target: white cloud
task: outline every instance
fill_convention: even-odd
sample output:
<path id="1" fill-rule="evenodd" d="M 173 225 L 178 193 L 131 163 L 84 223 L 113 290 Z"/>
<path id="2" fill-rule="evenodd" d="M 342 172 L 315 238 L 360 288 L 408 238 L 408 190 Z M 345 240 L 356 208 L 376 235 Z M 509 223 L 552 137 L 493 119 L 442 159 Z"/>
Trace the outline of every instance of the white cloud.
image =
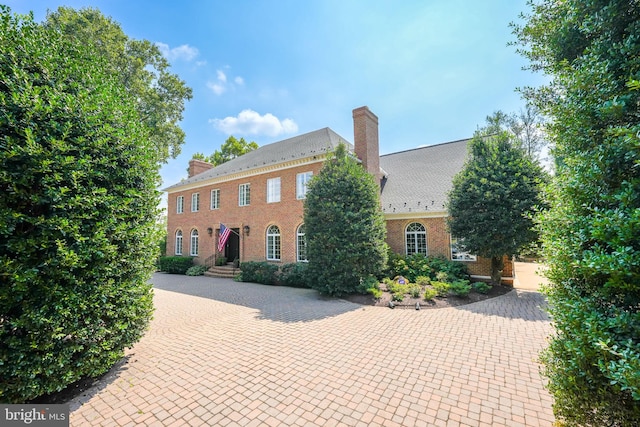
<path id="1" fill-rule="evenodd" d="M 225 92 L 230 88 L 235 88 L 234 84 L 227 81 L 227 76 L 223 70 L 218 69 L 216 72 L 217 77 L 215 81 L 210 81 L 206 83 L 207 87 L 213 91 L 216 95 L 220 95 Z M 242 86 L 244 83 L 244 78 L 238 76 L 233 79 L 235 85 Z"/>
<path id="2" fill-rule="evenodd" d="M 207 87 L 213 91 L 216 95 L 220 95 L 225 92 L 226 89 L 224 85 L 219 83 L 211 82 L 207 82 Z"/>
<path id="3" fill-rule="evenodd" d="M 247 109 L 240 112 L 237 117 L 227 117 L 223 119 L 210 119 L 209 122 L 213 124 L 218 129 L 227 134 L 264 135 L 273 137 L 277 135 L 294 133 L 298 131 L 298 126 L 293 120 L 288 118 L 281 120 L 270 113 L 262 115 L 250 109 Z"/>
<path id="4" fill-rule="evenodd" d="M 167 44 L 159 42 L 156 42 L 156 44 L 160 50 L 163 55 L 169 60 L 179 60 L 190 61 L 197 57 L 199 53 L 198 49 L 194 47 L 190 46 L 186 44 L 176 47 L 172 48 Z"/>

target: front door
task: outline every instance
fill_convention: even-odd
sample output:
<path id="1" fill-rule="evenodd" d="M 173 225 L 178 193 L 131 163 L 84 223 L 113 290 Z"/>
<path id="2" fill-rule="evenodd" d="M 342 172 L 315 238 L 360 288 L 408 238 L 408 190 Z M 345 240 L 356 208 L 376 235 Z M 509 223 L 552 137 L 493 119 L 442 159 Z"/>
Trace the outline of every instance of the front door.
<path id="1" fill-rule="evenodd" d="M 234 231 L 230 234 L 225 246 L 224 256 L 226 257 L 228 262 L 232 262 L 236 259 L 239 259 L 240 255 L 239 228 L 233 228 L 232 231 Z"/>

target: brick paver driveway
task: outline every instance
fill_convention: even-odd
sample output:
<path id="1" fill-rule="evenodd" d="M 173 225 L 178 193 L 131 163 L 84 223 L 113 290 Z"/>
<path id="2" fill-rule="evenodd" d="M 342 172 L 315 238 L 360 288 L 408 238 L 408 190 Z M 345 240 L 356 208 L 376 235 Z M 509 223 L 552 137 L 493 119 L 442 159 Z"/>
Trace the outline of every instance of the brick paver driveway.
<path id="1" fill-rule="evenodd" d="M 342 300 L 325 300 L 313 291 L 234 282 L 230 280 L 158 274 L 154 276 L 156 315 L 146 336 L 127 353 L 128 358 L 96 387 L 71 401 L 71 425 L 155 425 L 286 426 L 290 425 L 347 426 L 456 426 L 461 425 L 520 426 L 552 425 L 551 397 L 545 392 L 535 359 L 552 327 L 539 307 L 545 303 L 539 293 L 515 290 L 504 296 L 458 308 L 418 311 L 359 306 Z"/>

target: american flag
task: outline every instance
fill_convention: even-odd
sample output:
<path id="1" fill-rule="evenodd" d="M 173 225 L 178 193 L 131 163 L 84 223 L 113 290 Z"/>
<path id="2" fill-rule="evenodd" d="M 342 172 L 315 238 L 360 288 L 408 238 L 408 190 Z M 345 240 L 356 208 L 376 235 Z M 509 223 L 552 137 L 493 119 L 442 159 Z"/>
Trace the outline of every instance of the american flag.
<path id="1" fill-rule="evenodd" d="M 226 243 L 231 233 L 231 229 L 226 227 L 224 224 L 220 223 L 220 229 L 219 240 L 217 248 L 218 252 L 223 252 Z"/>

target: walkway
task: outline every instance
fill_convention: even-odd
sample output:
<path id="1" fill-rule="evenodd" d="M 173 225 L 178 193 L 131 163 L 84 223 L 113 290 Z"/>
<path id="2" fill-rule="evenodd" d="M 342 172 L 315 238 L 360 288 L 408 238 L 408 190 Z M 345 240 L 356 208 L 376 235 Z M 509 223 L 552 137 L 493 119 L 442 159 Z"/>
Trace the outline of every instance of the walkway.
<path id="1" fill-rule="evenodd" d="M 154 276 L 156 315 L 146 336 L 128 352 L 125 360 L 95 387 L 71 402 L 71 425 L 132 426 L 144 425 L 287 426 L 550 426 L 553 421 L 550 396 L 543 388 L 536 357 L 550 331 L 550 323 L 540 308 L 545 302 L 538 292 L 515 290 L 504 296 L 458 308 L 416 311 L 361 306 L 341 300 L 327 300 L 310 290 L 237 283 L 230 280 L 158 274 Z"/>

